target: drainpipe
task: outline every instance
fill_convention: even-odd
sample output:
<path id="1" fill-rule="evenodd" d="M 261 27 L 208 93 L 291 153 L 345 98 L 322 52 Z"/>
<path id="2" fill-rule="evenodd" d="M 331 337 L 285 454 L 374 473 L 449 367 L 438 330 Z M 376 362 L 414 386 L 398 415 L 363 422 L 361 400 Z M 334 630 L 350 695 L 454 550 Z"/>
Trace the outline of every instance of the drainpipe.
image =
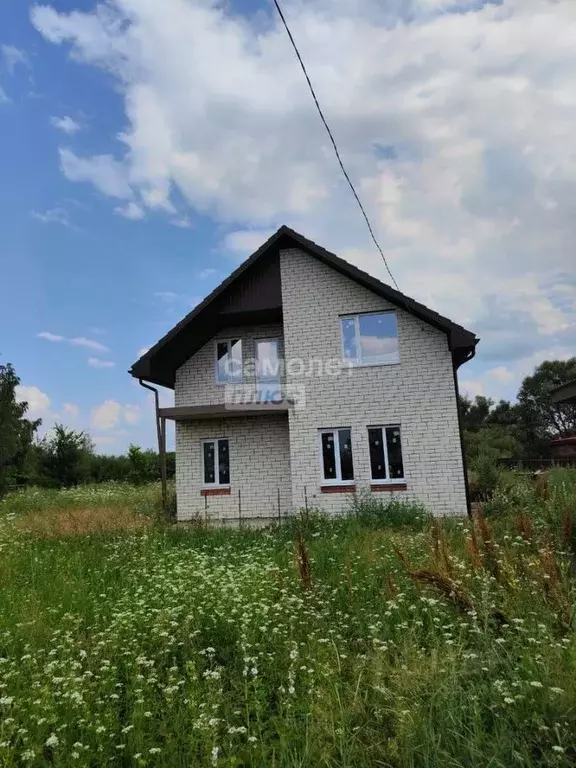
<path id="1" fill-rule="evenodd" d="M 167 490 L 166 450 L 165 419 L 160 416 L 159 398 L 159 394 L 157 389 L 144 382 L 142 379 L 138 379 L 140 385 L 153 393 L 155 400 L 155 414 L 161 477 L 162 499 L 162 509 L 165 517 L 168 517 Z"/>
<path id="2" fill-rule="evenodd" d="M 465 484 L 465 492 L 467 511 L 468 516 L 472 518 L 472 511 L 468 473 L 468 463 L 464 443 L 464 435 L 460 404 L 459 389 L 457 370 L 457 366 L 453 364 L 453 373 L 456 399 L 458 422 L 462 460 Z M 473 350 L 471 355 L 463 362 L 467 362 L 475 356 L 475 350 Z"/>

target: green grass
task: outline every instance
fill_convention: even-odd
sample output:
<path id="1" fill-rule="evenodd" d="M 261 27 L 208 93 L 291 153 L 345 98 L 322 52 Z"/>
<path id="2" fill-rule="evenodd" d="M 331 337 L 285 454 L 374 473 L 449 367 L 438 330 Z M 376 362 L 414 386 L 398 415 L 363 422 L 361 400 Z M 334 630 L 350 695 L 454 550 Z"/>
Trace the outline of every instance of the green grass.
<path id="1" fill-rule="evenodd" d="M 494 530 L 460 521 L 432 523 L 418 510 L 387 508 L 369 501 L 350 518 L 329 521 L 313 514 L 267 531 L 148 528 L 131 532 L 64 533 L 56 538 L 16 528 L 40 509 L 51 515 L 80 507 L 134 509 L 137 514 L 156 514 L 159 489 L 124 486 L 17 494 L 0 503 L 0 766 L 230 766 L 325 767 L 570 766 L 576 759 L 576 648 L 573 615 L 575 596 L 566 519 L 576 502 L 565 481 L 545 500 L 537 500 L 531 487 L 518 480 L 501 491 L 510 495 L 510 514 L 489 518 Z M 515 515 L 530 509 L 530 523 Z"/>

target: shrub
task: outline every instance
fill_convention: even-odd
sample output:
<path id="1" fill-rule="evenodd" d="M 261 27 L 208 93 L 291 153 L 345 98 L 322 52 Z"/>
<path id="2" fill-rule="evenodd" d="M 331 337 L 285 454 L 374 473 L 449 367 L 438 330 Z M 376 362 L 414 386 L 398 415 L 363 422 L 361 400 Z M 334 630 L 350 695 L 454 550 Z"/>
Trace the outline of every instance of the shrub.
<path id="1" fill-rule="evenodd" d="M 381 500 L 369 492 L 361 492 L 353 496 L 348 513 L 355 516 L 362 524 L 372 527 L 383 528 L 410 528 L 416 530 L 422 529 L 431 516 L 424 507 L 415 503 L 396 499 Z"/>

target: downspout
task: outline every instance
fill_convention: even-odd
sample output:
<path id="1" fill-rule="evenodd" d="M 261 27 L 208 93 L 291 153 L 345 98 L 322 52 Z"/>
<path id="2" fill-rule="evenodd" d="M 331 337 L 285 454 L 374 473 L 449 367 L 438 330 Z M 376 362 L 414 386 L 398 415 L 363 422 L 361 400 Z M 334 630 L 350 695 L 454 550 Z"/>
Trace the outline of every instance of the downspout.
<path id="1" fill-rule="evenodd" d="M 472 518 L 472 511 L 468 472 L 468 463 L 464 443 L 464 436 L 461 413 L 460 402 L 459 387 L 457 373 L 458 366 L 453 363 L 453 373 L 456 398 L 457 412 L 461 451 L 465 485 L 465 492 L 467 511 L 468 516 Z M 469 362 L 475 355 L 475 349 L 473 349 L 470 356 L 466 358 L 463 362 Z"/>
<path id="2" fill-rule="evenodd" d="M 158 390 L 146 383 L 142 379 L 138 379 L 140 385 L 153 393 L 155 400 L 155 413 L 157 433 L 161 478 L 162 500 L 162 510 L 165 517 L 168 518 L 167 487 L 166 452 L 165 419 L 161 419 L 159 403 L 159 395 Z"/>

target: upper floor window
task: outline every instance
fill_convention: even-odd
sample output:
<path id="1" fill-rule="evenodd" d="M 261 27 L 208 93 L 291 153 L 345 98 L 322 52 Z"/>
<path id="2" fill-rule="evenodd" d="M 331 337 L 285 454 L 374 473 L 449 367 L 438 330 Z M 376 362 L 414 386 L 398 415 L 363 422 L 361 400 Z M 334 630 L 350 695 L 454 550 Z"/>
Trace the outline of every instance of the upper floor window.
<path id="1" fill-rule="evenodd" d="M 228 383 L 241 382 L 243 377 L 242 347 L 242 343 L 240 339 L 233 339 L 229 340 L 217 340 L 216 345 L 216 378 L 217 382 L 223 384 Z"/>
<path id="2" fill-rule="evenodd" d="M 399 363 L 397 320 L 395 312 L 380 312 L 341 317 L 341 324 L 343 355 L 345 362 L 355 366 L 382 365 Z"/>
<path id="3" fill-rule="evenodd" d="M 255 341 L 255 355 L 257 386 L 259 400 L 267 402 L 276 400 L 281 398 L 280 344 L 279 339 L 261 339 Z"/>

